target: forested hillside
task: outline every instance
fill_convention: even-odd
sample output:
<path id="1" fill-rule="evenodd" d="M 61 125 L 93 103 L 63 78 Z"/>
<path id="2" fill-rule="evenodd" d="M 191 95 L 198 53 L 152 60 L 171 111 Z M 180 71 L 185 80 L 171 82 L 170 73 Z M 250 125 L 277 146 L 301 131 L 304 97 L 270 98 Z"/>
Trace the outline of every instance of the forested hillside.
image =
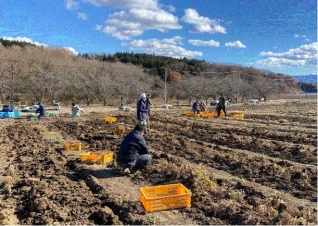
<path id="1" fill-rule="evenodd" d="M 7 40 L 0 38 L 0 45 L 3 45 L 5 47 L 9 47 L 14 45 L 22 47 L 30 46 L 34 46 L 36 45 L 27 42 L 13 41 L 15 40 L 10 41 L 12 40 Z"/>
<path id="2" fill-rule="evenodd" d="M 301 86 L 301 88 L 304 92 L 311 93 L 317 93 L 317 75 L 315 74 L 312 74 L 308 75 L 303 75 L 293 76 L 294 78 L 298 80 Z"/>
<path id="3" fill-rule="evenodd" d="M 289 92 L 299 88 L 297 81 L 289 76 L 258 70 L 254 68 L 235 65 L 218 64 L 192 59 L 179 59 L 145 54 L 123 53 L 117 53 L 113 55 L 99 54 L 85 54 L 76 56 L 63 49 L 46 48 L 23 44 L 16 45 L 5 41 L 0 47 L 0 94 L 1 102 L 7 102 L 18 101 L 32 104 L 37 101 L 50 101 L 54 100 L 69 103 L 73 101 L 91 103 L 101 103 L 105 105 L 111 102 L 120 105 L 133 103 L 140 92 L 151 92 L 154 98 L 164 99 L 164 91 L 166 83 L 166 96 L 167 102 L 179 103 L 183 101 L 190 101 L 194 99 L 208 100 L 210 98 L 217 98 L 219 93 L 223 92 L 228 100 L 232 102 L 244 102 L 249 98 L 262 98 L 266 99 L 271 95 Z"/>

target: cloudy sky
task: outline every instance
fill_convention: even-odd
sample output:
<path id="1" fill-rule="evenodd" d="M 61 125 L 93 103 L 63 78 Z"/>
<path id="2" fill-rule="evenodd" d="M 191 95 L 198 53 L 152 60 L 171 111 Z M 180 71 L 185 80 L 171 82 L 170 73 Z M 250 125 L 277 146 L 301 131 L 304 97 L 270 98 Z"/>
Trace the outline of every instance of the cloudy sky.
<path id="1" fill-rule="evenodd" d="M 66 48 L 77 53 L 100 53 L 113 54 L 117 52 L 125 52 L 144 53 L 174 57 L 182 57 L 199 59 L 214 63 L 236 64 L 269 70 L 290 75 L 297 75 L 317 73 L 317 0 L 311 0 L 147 0 L 0 0 L 0 37 L 4 39 L 21 40 L 41 45 Z"/>

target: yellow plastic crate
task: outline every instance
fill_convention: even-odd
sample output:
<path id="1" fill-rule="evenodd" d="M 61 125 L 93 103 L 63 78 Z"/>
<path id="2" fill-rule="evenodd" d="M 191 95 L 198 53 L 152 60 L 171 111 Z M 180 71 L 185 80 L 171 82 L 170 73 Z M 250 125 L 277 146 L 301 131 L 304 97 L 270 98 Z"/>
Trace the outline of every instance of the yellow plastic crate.
<path id="1" fill-rule="evenodd" d="M 178 184 L 174 184 L 158 186 L 148 187 L 144 187 L 140 189 L 140 200 L 144 207 L 147 212 L 151 212 L 178 208 L 191 207 L 191 199 L 192 193 L 183 185 L 180 183 Z"/>
<path id="2" fill-rule="evenodd" d="M 112 131 L 113 134 L 117 135 L 124 134 L 125 133 L 125 129 L 123 128 L 121 129 L 117 129 Z"/>
<path id="3" fill-rule="evenodd" d="M 225 115 L 223 111 L 224 110 L 221 110 L 220 115 L 220 117 L 224 117 Z M 218 115 L 218 113 L 216 111 L 215 114 L 214 113 L 213 117 L 217 117 Z"/>
<path id="4" fill-rule="evenodd" d="M 217 113 L 215 112 L 205 112 L 201 113 L 202 118 L 210 118 L 218 116 L 217 115 Z"/>
<path id="5" fill-rule="evenodd" d="M 186 116 L 193 117 L 201 117 L 201 114 L 196 114 L 192 112 L 191 114 L 190 114 Z"/>
<path id="6" fill-rule="evenodd" d="M 244 114 L 235 114 L 231 117 L 239 119 L 244 119 Z"/>
<path id="7" fill-rule="evenodd" d="M 101 154 L 97 154 L 94 152 L 88 152 L 84 154 L 80 155 L 81 162 L 84 163 L 92 163 L 105 164 L 110 162 L 113 161 L 113 152 L 107 151 Z"/>
<path id="8" fill-rule="evenodd" d="M 115 117 L 107 117 L 106 116 L 105 121 L 109 123 L 116 122 L 117 118 Z"/>
<path id="9" fill-rule="evenodd" d="M 187 116 L 189 116 L 193 114 L 193 112 L 191 111 L 184 111 L 184 114 Z"/>
<path id="10" fill-rule="evenodd" d="M 199 114 L 195 114 L 194 112 L 190 111 L 185 111 L 184 114 L 189 117 L 201 117 L 201 115 Z"/>
<path id="11" fill-rule="evenodd" d="M 67 151 L 81 151 L 82 149 L 82 143 L 80 142 L 72 142 L 68 143 L 64 143 L 64 150 Z"/>

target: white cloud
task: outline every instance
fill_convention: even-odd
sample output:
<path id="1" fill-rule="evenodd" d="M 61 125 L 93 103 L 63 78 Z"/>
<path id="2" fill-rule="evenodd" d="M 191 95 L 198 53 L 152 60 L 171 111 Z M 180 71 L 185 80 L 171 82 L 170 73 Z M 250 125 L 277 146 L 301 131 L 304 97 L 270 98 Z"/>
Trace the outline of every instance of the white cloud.
<path id="1" fill-rule="evenodd" d="M 97 6 L 109 6 L 122 9 L 129 9 L 133 8 L 142 9 L 158 9 L 158 0 L 83 0 L 84 2 L 88 2 Z"/>
<path id="2" fill-rule="evenodd" d="M 87 15 L 84 13 L 77 13 L 78 18 L 85 20 L 87 20 Z"/>
<path id="3" fill-rule="evenodd" d="M 263 57 L 268 57 L 268 58 L 261 60 L 255 62 L 256 64 L 269 66 L 270 67 L 282 67 L 287 66 L 316 67 L 317 65 L 318 42 L 316 42 L 306 45 L 302 45 L 298 48 L 292 49 L 290 49 L 286 52 L 279 53 L 269 52 L 261 52 L 259 55 Z"/>
<path id="4" fill-rule="evenodd" d="M 306 61 L 304 60 L 294 60 L 283 58 L 269 57 L 269 58 L 261 60 L 254 62 L 258 65 L 262 65 L 270 67 L 274 67 L 291 66 L 304 66 L 306 65 Z"/>
<path id="5" fill-rule="evenodd" d="M 179 45 L 183 44 L 181 43 L 182 38 L 180 36 L 176 36 L 170 39 L 163 39 L 161 40 L 157 39 L 139 40 L 135 40 L 129 43 L 123 45 L 128 47 L 132 49 L 133 50 L 142 50 L 146 52 L 146 53 L 165 56 L 176 58 L 184 58 L 182 57 L 190 58 L 194 58 L 197 56 L 202 56 L 202 52 L 192 51 L 187 50 Z"/>
<path id="6" fill-rule="evenodd" d="M 66 4 L 66 8 L 69 10 L 74 10 L 78 8 L 78 2 L 77 2 L 74 0 L 64 0 Z"/>
<path id="7" fill-rule="evenodd" d="M 175 12 L 176 10 L 176 8 L 171 5 L 162 5 L 161 4 L 162 8 L 166 8 L 169 12 Z"/>
<path id="8" fill-rule="evenodd" d="M 146 30 L 158 30 L 162 32 L 172 29 L 180 29 L 183 27 L 178 24 L 178 18 L 171 13 L 175 11 L 175 7 L 168 5 L 159 5 L 157 0 L 82 0 L 86 2 L 93 4 L 97 6 L 107 6 L 122 9 L 124 10 L 111 14 L 105 22 L 105 26 L 103 28 L 99 28 L 100 31 L 121 40 L 129 40 L 133 37 L 143 34 Z M 168 11 L 162 9 L 167 7 Z"/>
<path id="9" fill-rule="evenodd" d="M 306 36 L 308 35 L 301 35 L 297 34 L 293 36 L 295 37 L 293 38 L 302 38 L 303 39 L 303 43 L 308 42 L 310 42 L 311 39 L 308 37 Z"/>
<path id="10" fill-rule="evenodd" d="M 286 52 L 281 53 L 265 52 L 261 52 L 259 56 L 270 57 L 284 58 L 292 60 L 306 60 L 307 63 L 311 65 L 316 65 L 317 57 L 318 46 L 318 42 L 314 42 L 316 43 L 313 43 L 305 45 L 301 45 L 299 48 L 291 49 Z"/>
<path id="11" fill-rule="evenodd" d="M 64 49 L 71 54 L 76 55 L 80 54 L 73 48 L 71 47 L 65 47 L 62 49 Z"/>
<path id="12" fill-rule="evenodd" d="M 103 27 L 102 25 L 96 25 L 95 29 L 99 31 L 101 31 Z"/>
<path id="13" fill-rule="evenodd" d="M 214 41 L 215 40 L 206 41 L 194 39 L 192 39 L 188 40 L 189 43 L 195 46 L 205 46 L 218 47 L 220 46 L 220 42 Z"/>
<path id="14" fill-rule="evenodd" d="M 32 39 L 25 37 L 11 37 L 3 36 L 2 39 L 12 41 L 24 42 L 36 45 L 37 46 L 42 46 L 47 47 L 48 45 L 37 42 L 32 41 Z"/>
<path id="15" fill-rule="evenodd" d="M 225 43 L 224 47 L 225 45 L 225 47 L 236 48 L 245 48 L 247 47 L 243 44 L 238 40 L 234 42 L 231 42 Z"/>
<path id="16" fill-rule="evenodd" d="M 178 24 L 178 18 L 168 12 L 161 10 L 139 9 L 132 9 L 128 12 L 123 11 L 112 14 L 106 21 L 106 25 L 101 31 L 105 33 L 115 37 L 121 40 L 128 40 L 132 37 L 140 35 L 146 31 L 151 29 L 158 30 L 162 32 L 166 31 L 170 29 L 179 29 L 183 28 Z"/>
<path id="17" fill-rule="evenodd" d="M 200 16 L 196 10 L 189 8 L 185 10 L 185 15 L 180 19 L 186 23 L 194 25 L 194 29 L 190 32 L 197 33 L 208 33 L 212 34 L 219 33 L 226 33 L 226 29 L 220 25 L 218 20 L 214 20 L 207 17 Z"/>

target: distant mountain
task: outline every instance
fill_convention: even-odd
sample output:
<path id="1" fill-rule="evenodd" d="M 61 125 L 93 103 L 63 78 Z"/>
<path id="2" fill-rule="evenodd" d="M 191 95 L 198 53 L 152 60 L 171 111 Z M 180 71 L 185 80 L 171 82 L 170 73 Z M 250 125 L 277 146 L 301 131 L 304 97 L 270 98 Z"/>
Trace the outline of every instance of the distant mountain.
<path id="1" fill-rule="evenodd" d="M 297 80 L 304 83 L 310 83 L 317 84 L 317 75 L 315 74 L 311 74 L 307 75 L 296 75 L 291 77 L 293 77 Z"/>

